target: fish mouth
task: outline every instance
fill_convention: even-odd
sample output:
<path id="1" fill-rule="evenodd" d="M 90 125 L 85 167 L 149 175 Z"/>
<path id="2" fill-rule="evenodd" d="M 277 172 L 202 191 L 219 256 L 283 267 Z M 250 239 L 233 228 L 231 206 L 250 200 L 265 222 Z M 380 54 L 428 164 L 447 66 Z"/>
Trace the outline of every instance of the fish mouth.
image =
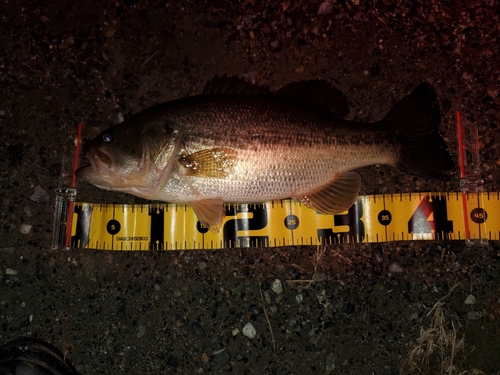
<path id="1" fill-rule="evenodd" d="M 109 150 L 88 147 L 85 153 L 90 165 L 80 167 L 76 172 L 77 178 L 90 183 L 101 182 L 106 179 L 104 177 L 112 175 L 117 165 L 117 158 L 115 154 L 108 151 Z"/>

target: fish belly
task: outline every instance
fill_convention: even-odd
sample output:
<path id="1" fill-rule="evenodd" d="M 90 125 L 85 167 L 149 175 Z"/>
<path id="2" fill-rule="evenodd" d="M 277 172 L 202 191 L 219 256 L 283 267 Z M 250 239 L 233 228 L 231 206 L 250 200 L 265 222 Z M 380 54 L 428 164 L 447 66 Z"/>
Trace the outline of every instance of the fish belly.
<path id="1" fill-rule="evenodd" d="M 286 147 L 260 148 L 256 150 L 238 150 L 237 157 L 233 170 L 226 176 L 219 178 L 199 176 L 187 176 L 182 166 L 177 165 L 163 189 L 154 197 L 149 198 L 175 203 L 186 203 L 201 199 L 220 198 L 229 203 L 256 203 L 288 198 L 292 196 L 304 194 L 333 180 L 337 174 L 364 166 L 376 164 L 395 164 L 397 151 L 392 145 L 346 145 L 326 147 L 296 147 L 292 149 Z"/>

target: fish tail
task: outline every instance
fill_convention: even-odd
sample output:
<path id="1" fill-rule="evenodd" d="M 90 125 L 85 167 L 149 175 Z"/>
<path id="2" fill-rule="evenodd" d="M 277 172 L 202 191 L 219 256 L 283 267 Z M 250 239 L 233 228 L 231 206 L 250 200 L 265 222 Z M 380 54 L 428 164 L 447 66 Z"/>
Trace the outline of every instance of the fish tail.
<path id="1" fill-rule="evenodd" d="M 401 146 L 399 161 L 397 167 L 404 171 L 424 178 L 441 179 L 449 179 L 455 169 L 455 165 L 443 139 L 438 132 L 441 119 L 438 101 L 435 93 L 429 84 L 422 83 L 409 95 L 400 100 L 382 121 L 394 129 L 397 140 Z"/>

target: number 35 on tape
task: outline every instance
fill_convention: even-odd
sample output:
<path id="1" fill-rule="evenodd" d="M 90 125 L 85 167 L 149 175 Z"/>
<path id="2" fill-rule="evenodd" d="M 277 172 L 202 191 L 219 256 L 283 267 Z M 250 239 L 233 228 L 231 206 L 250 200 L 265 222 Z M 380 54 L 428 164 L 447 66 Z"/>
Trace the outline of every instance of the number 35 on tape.
<path id="1" fill-rule="evenodd" d="M 258 204 L 226 205 L 226 217 L 218 233 L 213 233 L 199 223 L 193 211 L 189 206 L 164 204 L 134 205 L 74 203 L 70 247 L 110 250 L 159 250 L 218 249 L 240 247 L 269 247 L 364 242 L 375 242 L 442 239 L 455 240 L 475 239 L 498 240 L 500 232 L 500 193 L 408 193 L 404 194 L 374 195 L 360 196 L 355 204 L 346 212 L 335 215 L 320 214 L 295 201 L 287 200 Z"/>

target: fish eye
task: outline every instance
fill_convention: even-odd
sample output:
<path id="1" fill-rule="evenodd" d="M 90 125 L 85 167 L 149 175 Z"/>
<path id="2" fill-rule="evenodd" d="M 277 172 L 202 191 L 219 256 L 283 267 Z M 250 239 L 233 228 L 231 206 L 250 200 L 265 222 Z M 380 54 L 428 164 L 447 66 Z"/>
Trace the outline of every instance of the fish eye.
<path id="1" fill-rule="evenodd" d="M 113 141 L 113 139 L 112 135 L 108 134 L 104 134 L 102 138 L 105 143 L 109 143 Z"/>

